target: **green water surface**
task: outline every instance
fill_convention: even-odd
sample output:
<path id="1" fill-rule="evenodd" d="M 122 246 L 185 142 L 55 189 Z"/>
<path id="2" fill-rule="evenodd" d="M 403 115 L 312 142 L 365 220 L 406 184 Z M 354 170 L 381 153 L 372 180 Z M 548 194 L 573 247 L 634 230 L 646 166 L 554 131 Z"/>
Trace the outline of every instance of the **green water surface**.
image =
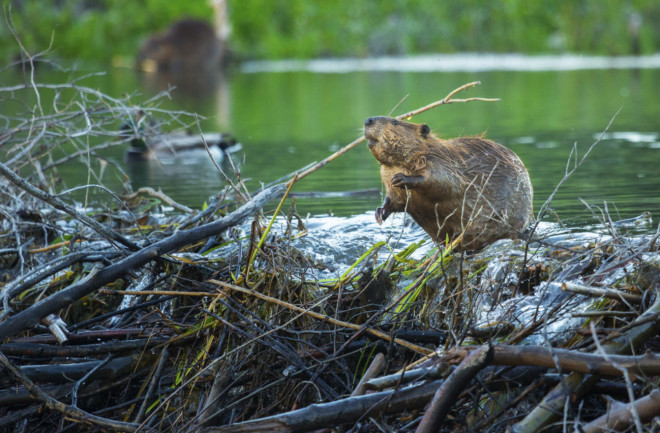
<path id="1" fill-rule="evenodd" d="M 411 120 L 428 124 L 439 137 L 482 134 L 513 149 L 528 167 L 535 191 L 535 210 L 547 199 L 565 173 L 571 150 L 575 144 L 579 159 L 612 120 L 609 130 L 575 174 L 562 185 L 553 201 L 551 218 L 586 220 L 592 213 L 580 200 L 602 208 L 605 202 L 614 217 L 631 217 L 647 210 L 660 215 L 660 103 L 660 69 L 620 69 L 522 72 L 514 71 L 460 72 L 363 72 L 333 73 L 289 72 L 242 73 L 240 68 L 211 83 L 193 81 L 171 91 L 172 98 L 161 100 L 161 107 L 199 113 L 207 118 L 201 122 L 205 131 L 230 132 L 243 143 L 243 151 L 233 155 L 243 177 L 252 190 L 321 159 L 361 136 L 364 119 L 373 115 L 401 114 L 445 97 L 448 92 L 467 82 L 479 81 L 483 84 L 456 97 L 501 97 L 498 103 L 475 102 L 437 107 Z M 108 156 L 123 166 L 132 179 L 133 187 L 153 186 L 188 206 L 199 207 L 226 184 L 209 161 L 193 160 L 170 164 L 139 163 L 128 164 L 122 159 L 123 149 L 109 149 Z M 332 192 L 381 189 L 377 164 L 364 143 L 295 185 L 294 192 Z M 138 92 L 130 99 L 137 105 L 167 87 L 167 77 L 145 76 L 128 69 L 114 69 L 101 76 L 87 78 L 83 83 L 114 96 Z M 374 210 L 382 200 L 379 192 L 353 197 L 297 198 L 297 208 L 302 215 L 330 213 L 347 216 Z M 68 187 L 88 182 L 87 166 L 74 162 L 59 170 Z M 65 82 L 67 74 L 46 70 L 37 74 L 41 82 Z M 108 168 L 103 179 L 106 185 L 119 190 L 121 177 Z M 100 201 L 104 193 L 96 193 Z"/>

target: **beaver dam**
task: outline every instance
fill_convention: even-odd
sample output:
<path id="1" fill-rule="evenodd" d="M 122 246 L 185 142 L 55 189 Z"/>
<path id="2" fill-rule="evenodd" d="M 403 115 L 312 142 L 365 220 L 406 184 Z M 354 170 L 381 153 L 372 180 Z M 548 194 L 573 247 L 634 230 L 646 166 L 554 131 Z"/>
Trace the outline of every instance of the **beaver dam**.
<path id="1" fill-rule="evenodd" d="M 543 217 L 553 196 L 536 214 L 541 217 L 530 238 L 515 240 L 501 239 L 477 252 L 456 252 L 450 244 L 439 248 L 404 214 L 396 214 L 379 227 L 372 213 L 346 218 L 300 218 L 289 195 L 299 180 L 362 141 L 356 141 L 327 160 L 257 191 L 247 191 L 236 165 L 223 165 L 227 184 L 201 209 L 190 209 L 147 187 L 134 191 L 119 165 L 102 155 L 105 147 L 126 145 L 137 135 L 120 132 L 120 124 L 139 110 L 169 129 L 197 128 L 196 116 L 159 109 L 156 100 L 139 106 L 76 84 L 46 85 L 32 84 L 0 89 L 5 100 L 24 101 L 28 115 L 5 115 L 0 140 L 2 306 L 0 310 L 0 430 L 9 432 L 74 431 L 214 432 L 285 431 L 516 431 L 649 431 L 660 412 L 658 337 L 660 322 L 660 258 L 657 229 L 648 214 L 620 222 L 612 219 L 606 207 L 594 208 L 591 226 L 576 228 Z M 70 188 L 58 170 L 71 163 L 88 165 L 89 184 Z M 124 190 L 114 193 L 96 181 L 105 169 L 123 178 Z M 456 90 L 433 106 L 460 101 L 452 97 L 475 82 Z M 565 176 L 579 168 L 580 158 L 573 154 Z M 39 104 L 48 92 L 53 105 Z"/>

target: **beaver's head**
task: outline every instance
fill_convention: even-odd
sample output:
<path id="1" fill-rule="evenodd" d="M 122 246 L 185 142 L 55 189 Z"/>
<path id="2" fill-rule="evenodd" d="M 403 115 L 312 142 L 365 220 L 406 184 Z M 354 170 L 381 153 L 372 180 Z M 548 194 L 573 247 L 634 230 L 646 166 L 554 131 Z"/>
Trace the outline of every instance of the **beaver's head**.
<path id="1" fill-rule="evenodd" d="M 147 39 L 142 45 L 136 58 L 137 68 L 145 72 L 149 72 L 166 71 L 174 55 L 171 42 L 169 36 L 164 33 L 159 33 Z"/>
<path id="2" fill-rule="evenodd" d="M 383 165 L 389 166 L 396 165 L 406 165 L 406 162 L 411 160 L 413 156 L 425 147 L 421 145 L 429 138 L 430 132 L 430 128 L 425 124 L 415 124 L 393 118 L 381 116 L 382 117 L 371 117 L 365 120 L 365 136 L 368 140 L 368 145 L 369 149 L 378 161 Z"/>

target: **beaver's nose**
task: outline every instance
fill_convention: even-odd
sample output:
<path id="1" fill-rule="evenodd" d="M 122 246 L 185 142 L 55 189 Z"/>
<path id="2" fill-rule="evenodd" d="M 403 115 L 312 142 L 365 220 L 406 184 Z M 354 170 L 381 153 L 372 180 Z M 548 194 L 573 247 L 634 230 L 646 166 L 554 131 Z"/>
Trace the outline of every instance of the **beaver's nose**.
<path id="1" fill-rule="evenodd" d="M 369 126 L 375 123 L 376 119 L 375 117 L 370 117 L 366 119 L 364 124 L 366 125 L 364 126 Z"/>

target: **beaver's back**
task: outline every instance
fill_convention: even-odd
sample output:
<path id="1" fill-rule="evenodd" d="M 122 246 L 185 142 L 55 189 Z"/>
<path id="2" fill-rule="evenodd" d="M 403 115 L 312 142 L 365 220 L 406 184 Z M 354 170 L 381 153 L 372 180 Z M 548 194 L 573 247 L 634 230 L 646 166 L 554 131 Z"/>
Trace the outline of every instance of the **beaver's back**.
<path id="1" fill-rule="evenodd" d="M 464 231 L 463 245 L 469 249 L 476 249 L 495 240 L 505 237 L 515 238 L 533 220 L 532 207 L 533 189 L 525 166 L 515 153 L 500 144 L 478 137 L 465 137 L 449 140 L 438 139 L 430 145 L 424 156 L 427 163 L 424 175 L 439 182 L 428 182 L 414 195 L 419 204 L 411 203 L 411 213 L 422 227 L 430 226 L 432 231 L 444 223 L 445 228 L 439 231 L 437 241 L 443 241 L 448 233 L 450 238 Z M 429 215 L 429 205 L 438 210 Z M 452 187 L 446 191 L 447 179 Z M 441 215 L 447 215 L 444 220 Z"/>

